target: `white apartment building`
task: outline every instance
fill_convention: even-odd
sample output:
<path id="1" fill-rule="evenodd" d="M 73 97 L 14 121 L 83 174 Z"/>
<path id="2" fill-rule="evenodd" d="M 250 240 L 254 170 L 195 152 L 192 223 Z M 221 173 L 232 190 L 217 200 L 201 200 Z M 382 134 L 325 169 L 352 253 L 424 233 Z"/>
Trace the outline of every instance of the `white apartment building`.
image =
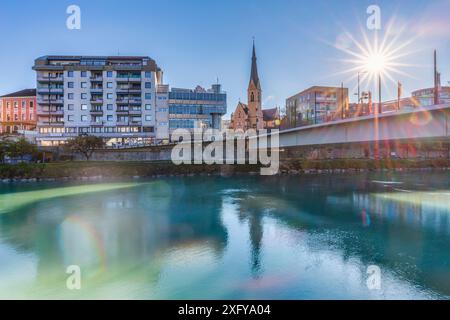
<path id="1" fill-rule="evenodd" d="M 168 140 L 169 136 L 169 112 L 168 103 L 169 87 L 162 84 L 162 71 L 151 58 L 147 57 L 57 56 L 45 56 L 37 59 L 33 68 L 37 73 L 37 115 L 38 119 L 37 128 L 38 132 L 37 139 L 38 144 L 45 146 L 50 146 L 62 144 L 70 138 L 82 135 L 93 135 L 103 137 L 108 145 L 130 145 L 147 144 Z"/>

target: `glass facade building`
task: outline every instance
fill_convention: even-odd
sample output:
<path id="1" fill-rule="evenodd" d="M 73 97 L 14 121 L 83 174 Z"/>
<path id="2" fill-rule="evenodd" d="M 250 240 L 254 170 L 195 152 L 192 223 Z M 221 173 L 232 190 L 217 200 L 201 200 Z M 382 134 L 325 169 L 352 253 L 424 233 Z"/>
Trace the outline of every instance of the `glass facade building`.
<path id="1" fill-rule="evenodd" d="M 198 85 L 194 90 L 186 89 L 172 88 L 169 94 L 169 128 L 171 132 L 177 129 L 214 129 L 221 130 L 222 117 L 227 111 L 227 94 L 221 90 L 221 86 L 217 84 L 206 90 Z"/>

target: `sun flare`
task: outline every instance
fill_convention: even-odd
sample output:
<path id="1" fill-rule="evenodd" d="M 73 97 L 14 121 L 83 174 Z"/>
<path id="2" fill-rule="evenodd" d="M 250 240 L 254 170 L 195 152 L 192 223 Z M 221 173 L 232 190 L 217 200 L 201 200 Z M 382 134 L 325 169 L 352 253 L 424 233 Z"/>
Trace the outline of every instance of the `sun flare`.
<path id="1" fill-rule="evenodd" d="M 379 77 L 382 79 L 383 87 L 388 88 L 393 85 L 397 86 L 402 77 L 414 78 L 404 70 L 409 67 L 420 67 L 416 65 L 409 64 L 405 61 L 415 50 L 411 47 L 417 37 L 405 40 L 405 32 L 406 26 L 399 26 L 393 18 L 382 31 L 369 31 L 362 29 L 359 40 L 351 33 L 347 31 L 343 34 L 345 45 L 339 45 L 335 44 L 335 48 L 343 52 L 348 57 L 339 60 L 344 66 L 343 71 L 338 73 L 349 76 L 344 82 L 355 81 L 359 76 L 362 86 L 368 88 L 377 86 Z"/>

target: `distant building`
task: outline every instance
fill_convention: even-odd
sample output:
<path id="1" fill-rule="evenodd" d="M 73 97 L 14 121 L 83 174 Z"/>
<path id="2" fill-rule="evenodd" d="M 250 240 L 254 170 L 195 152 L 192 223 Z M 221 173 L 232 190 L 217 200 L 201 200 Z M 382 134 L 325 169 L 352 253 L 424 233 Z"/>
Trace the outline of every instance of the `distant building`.
<path id="1" fill-rule="evenodd" d="M 231 124 L 231 120 L 229 119 L 222 119 L 222 130 L 225 130 L 229 128 Z"/>
<path id="2" fill-rule="evenodd" d="M 415 98 L 420 106 L 429 106 L 434 105 L 434 95 L 435 89 L 433 88 L 425 88 L 427 89 L 422 89 L 412 92 L 412 97 Z M 439 104 L 449 104 L 450 102 L 450 87 L 448 86 L 444 86 L 439 88 Z"/>
<path id="3" fill-rule="evenodd" d="M 279 127 L 280 125 L 280 117 L 279 108 L 275 107 L 276 108 L 268 109 L 263 109 L 263 114 L 264 128 L 267 129 L 274 129 Z"/>
<path id="4" fill-rule="evenodd" d="M 36 110 L 36 89 L 27 89 L 4 95 L 0 97 L 0 133 L 13 134 L 21 130 L 24 131 L 30 131 L 35 130 L 37 121 Z"/>
<path id="5" fill-rule="evenodd" d="M 168 121 L 157 122 L 157 99 L 164 99 L 164 95 L 156 92 L 162 82 L 162 72 L 153 59 L 143 56 L 130 57 L 120 56 L 111 57 L 101 56 L 45 56 L 37 59 L 33 68 L 37 74 L 38 143 L 45 146 L 58 145 L 73 137 L 86 134 L 102 137 L 107 144 L 135 145 L 152 143 L 156 140 L 158 132 L 168 132 L 163 127 L 160 131 L 159 126 L 168 126 Z M 162 139 L 160 133 L 158 137 Z"/>
<path id="6" fill-rule="evenodd" d="M 286 110 L 288 121 L 290 127 L 296 127 L 304 125 L 322 123 L 343 118 L 345 115 L 345 110 L 348 104 L 348 88 L 314 86 L 291 97 L 286 100 Z"/>
<path id="7" fill-rule="evenodd" d="M 206 90 L 198 85 L 194 90 L 188 89 L 172 88 L 168 94 L 169 120 L 169 126 L 170 134 L 175 130 L 180 128 L 193 130 L 196 129 L 212 129 L 221 130 L 222 126 L 222 116 L 227 113 L 227 95 L 222 90 L 220 84 L 214 84 L 210 89 Z"/>

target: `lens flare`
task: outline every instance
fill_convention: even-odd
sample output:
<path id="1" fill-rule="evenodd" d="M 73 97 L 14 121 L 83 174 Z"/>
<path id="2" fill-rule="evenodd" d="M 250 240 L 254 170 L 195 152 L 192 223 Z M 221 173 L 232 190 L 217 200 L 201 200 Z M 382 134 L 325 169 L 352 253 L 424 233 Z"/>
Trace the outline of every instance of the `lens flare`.
<path id="1" fill-rule="evenodd" d="M 378 85 L 378 78 L 381 77 L 383 87 L 387 88 L 390 95 L 388 83 L 394 84 L 395 89 L 401 77 L 415 78 L 404 70 L 411 67 L 423 67 L 419 65 L 406 63 L 404 59 L 418 51 L 412 48 L 412 44 L 416 41 L 419 35 L 405 40 L 405 31 L 408 25 L 400 25 L 396 22 L 395 17 L 389 21 L 384 29 L 380 31 L 368 31 L 362 28 L 359 39 L 353 34 L 347 31 L 340 35 L 338 43 L 333 45 L 337 49 L 342 52 L 347 56 L 342 59 L 338 59 L 344 66 L 343 70 L 334 75 L 349 75 L 345 82 L 355 81 L 359 76 L 361 86 L 365 89 L 370 90 Z M 343 38 L 347 39 L 344 44 Z"/>

